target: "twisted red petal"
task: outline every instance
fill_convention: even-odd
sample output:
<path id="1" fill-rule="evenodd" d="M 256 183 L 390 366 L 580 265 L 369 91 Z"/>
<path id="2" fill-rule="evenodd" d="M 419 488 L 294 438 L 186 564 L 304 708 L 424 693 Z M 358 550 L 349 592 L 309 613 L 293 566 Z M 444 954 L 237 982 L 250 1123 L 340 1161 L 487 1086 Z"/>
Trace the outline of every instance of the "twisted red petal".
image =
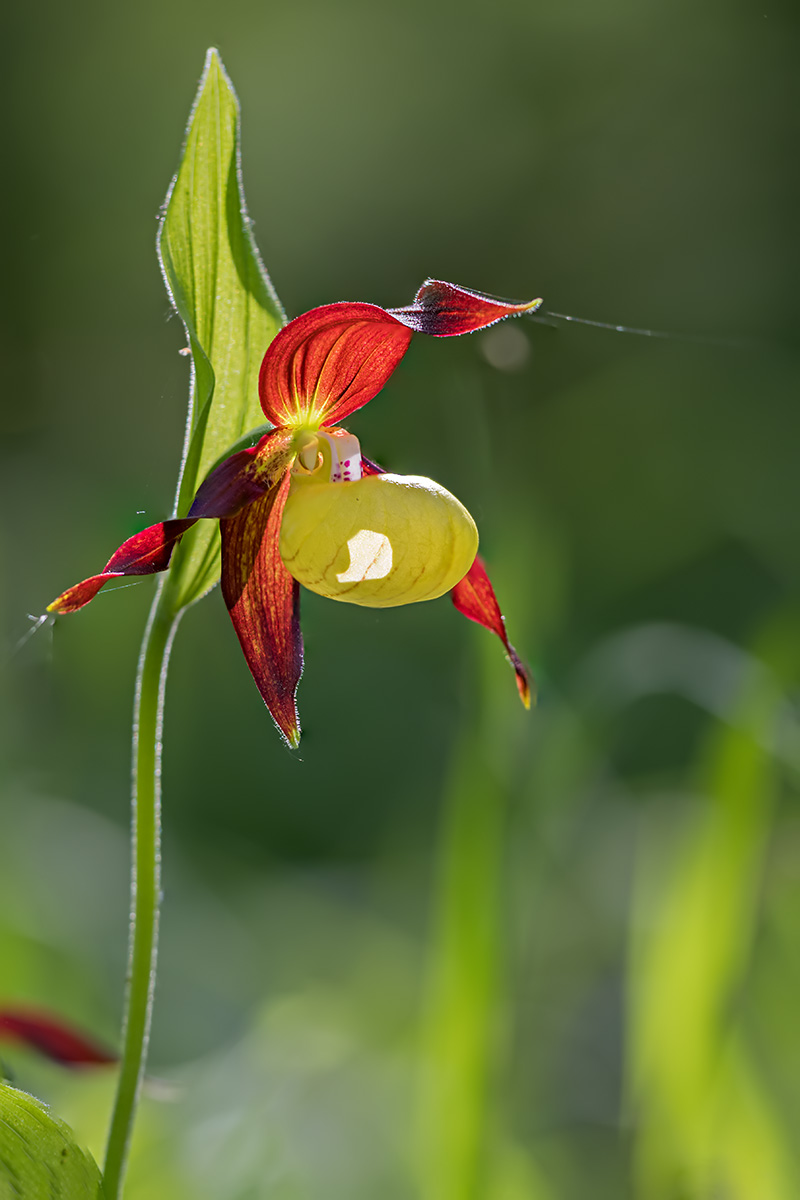
<path id="1" fill-rule="evenodd" d="M 299 586 L 286 570 L 279 553 L 280 526 L 290 482 L 288 471 L 283 481 L 235 516 L 221 522 L 222 542 L 222 592 L 250 671 L 279 730 L 293 749 L 299 744 L 300 732 L 295 696 L 303 665 L 302 639 L 299 621 Z"/>
<path id="2" fill-rule="evenodd" d="M 454 336 L 479 330 L 507 317 L 535 311 L 542 303 L 541 299 L 520 303 L 504 300 L 438 280 L 428 279 L 418 291 L 412 304 L 404 308 L 388 310 L 391 314 L 414 331 L 438 337 Z"/>
<path id="3" fill-rule="evenodd" d="M 292 446 L 293 433 L 289 430 L 278 429 L 268 432 L 255 446 L 233 454 L 212 471 L 199 488 L 189 512 L 191 518 L 231 518 L 244 507 L 269 491 L 283 476 L 293 457 Z"/>
<path id="4" fill-rule="evenodd" d="M 502 641 L 515 672 L 517 686 L 522 702 L 526 708 L 530 708 L 532 689 L 532 677 L 508 639 L 505 623 L 482 559 L 477 556 L 469 572 L 451 592 L 454 605 L 463 615 L 494 632 Z"/>
<path id="5" fill-rule="evenodd" d="M 259 391 L 263 412 L 273 424 L 280 426 L 307 421 L 334 424 L 356 411 L 374 397 L 386 383 L 408 347 L 412 330 L 380 307 L 364 303 L 339 303 L 316 308 L 293 320 L 276 335 L 266 352 L 260 371 Z"/>
<path id="6" fill-rule="evenodd" d="M 36 1010 L 8 1008 L 0 1011 L 0 1037 L 25 1044 L 61 1064 L 73 1066 L 111 1063 L 117 1061 L 117 1055 L 64 1022 L 61 1018 Z"/>
<path id="7" fill-rule="evenodd" d="M 48 606 L 47 611 L 58 614 L 64 614 L 76 611 L 91 601 L 105 584 L 112 579 L 126 576 L 150 574 L 165 570 L 169 564 L 175 546 L 186 531 L 196 522 L 193 518 L 168 520 L 149 527 L 126 540 L 114 553 L 101 573 L 85 579 L 62 593 Z"/>
<path id="8" fill-rule="evenodd" d="M 291 458 L 291 433 L 283 430 L 269 432 L 255 447 L 234 454 L 211 472 L 198 491 L 187 518 L 169 520 L 153 525 L 127 539 L 114 553 L 101 573 L 85 579 L 64 592 L 48 606 L 48 612 L 64 614 L 76 611 L 93 599 L 106 582 L 115 578 L 156 573 L 165 570 L 169 565 L 173 551 L 184 533 L 200 518 L 220 518 L 234 515 L 243 507 L 265 493 L 284 472 Z"/>

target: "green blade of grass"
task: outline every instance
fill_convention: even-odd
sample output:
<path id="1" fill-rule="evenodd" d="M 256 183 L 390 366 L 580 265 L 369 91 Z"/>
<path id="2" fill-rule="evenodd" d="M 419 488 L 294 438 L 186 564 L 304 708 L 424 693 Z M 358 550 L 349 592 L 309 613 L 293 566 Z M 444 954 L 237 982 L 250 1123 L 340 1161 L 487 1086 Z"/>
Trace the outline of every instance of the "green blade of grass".
<path id="1" fill-rule="evenodd" d="M 510 1019 L 507 971 L 509 914 L 506 872 L 509 807 L 528 741 L 520 736 L 528 719 L 508 682 L 508 668 L 487 638 L 474 642 L 481 666 L 471 692 L 475 710 L 454 746 L 449 779 L 445 790 L 437 855 L 428 974 L 421 1015 L 420 1064 L 415 1153 L 419 1195 L 427 1200 L 549 1200 L 551 1193 L 527 1153 L 513 1143 L 500 1097 L 500 1080 L 506 1070 Z"/>
<path id="2" fill-rule="evenodd" d="M 638 866 L 630 979 L 630 1085 L 638 1132 L 635 1158 L 636 1194 L 644 1200 L 660 1200 L 680 1194 L 700 1198 L 725 1194 L 740 1200 L 789 1200 L 798 1194 L 785 1130 L 747 1037 L 747 981 L 758 919 L 759 893 L 776 792 L 776 762 L 770 750 L 783 699 L 775 680 L 756 670 L 732 705 L 730 726 L 719 726 L 710 740 L 699 771 L 697 806 L 671 841 L 658 821 L 648 832 Z"/>

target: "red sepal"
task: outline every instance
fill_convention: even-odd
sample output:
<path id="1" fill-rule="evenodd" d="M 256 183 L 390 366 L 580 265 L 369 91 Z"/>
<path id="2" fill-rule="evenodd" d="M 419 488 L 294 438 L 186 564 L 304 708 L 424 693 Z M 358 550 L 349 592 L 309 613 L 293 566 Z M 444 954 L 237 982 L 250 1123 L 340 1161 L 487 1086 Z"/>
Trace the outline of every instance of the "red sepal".
<path id="1" fill-rule="evenodd" d="M 146 575 L 165 570 L 169 564 L 174 549 L 181 537 L 195 522 L 194 518 L 168 520 L 149 527 L 126 540 L 114 553 L 101 573 L 88 578 L 61 593 L 47 608 L 48 613 L 64 614 L 76 611 L 92 600 L 103 586 L 111 579 L 134 575 Z"/>
<path id="2" fill-rule="evenodd" d="M 26 1009 L 0 1009 L 0 1037 L 28 1045 L 53 1060 L 67 1066 L 76 1066 L 113 1063 L 117 1061 L 118 1056 L 70 1026 L 60 1018 L 47 1013 Z"/>
<path id="3" fill-rule="evenodd" d="M 367 403 L 382 389 L 408 348 L 412 330 L 381 307 L 365 303 L 339 303 L 316 308 L 295 319 L 278 332 L 267 350 L 260 369 L 259 390 L 262 408 L 269 421 L 278 426 L 324 421 L 329 425 L 337 423 Z"/>
<path id="4" fill-rule="evenodd" d="M 253 678 L 279 730 L 293 748 L 299 744 L 300 732 L 295 696 L 303 665 L 302 640 L 299 619 L 299 586 L 286 569 L 279 555 L 280 526 L 290 482 L 288 472 L 282 482 L 234 517 L 221 522 L 222 544 L 222 590 L 231 618 Z"/>
<path id="5" fill-rule="evenodd" d="M 233 516 L 243 507 L 263 493 L 265 488 L 259 486 L 254 476 L 255 448 L 249 448 L 232 455 L 209 474 L 198 490 L 189 511 L 191 517 Z"/>
<path id="6" fill-rule="evenodd" d="M 519 303 L 500 299 L 438 280 L 428 279 L 418 291 L 412 305 L 388 311 L 414 331 L 438 337 L 454 336 L 483 329 L 504 318 L 534 311 L 543 303 L 541 299 Z"/>
<path id="7" fill-rule="evenodd" d="M 452 590 L 451 594 L 454 605 L 464 616 L 482 625 L 497 635 L 502 641 L 515 672 L 517 686 L 522 702 L 526 708 L 530 708 L 532 692 L 532 677 L 508 639 L 503 618 L 492 586 L 481 558 L 477 556 L 469 572 Z"/>
<path id="8" fill-rule="evenodd" d="M 174 549 L 181 537 L 198 519 L 231 517 L 270 489 L 286 470 L 291 460 L 291 431 L 277 430 L 266 434 L 255 447 L 238 452 L 221 463 L 206 479 L 198 491 L 187 518 L 173 519 L 153 525 L 127 539 L 114 553 L 101 573 L 88 578 L 68 589 L 49 605 L 47 611 L 62 615 L 76 611 L 91 601 L 108 581 L 115 578 L 156 573 L 168 568 Z"/>
<path id="9" fill-rule="evenodd" d="M 381 475 L 379 474 L 387 473 L 385 468 L 383 468 L 371 460 L 367 459 L 362 453 L 361 460 L 361 468 L 362 476 Z"/>
<path id="10" fill-rule="evenodd" d="M 291 464 L 293 431 L 278 429 L 269 432 L 253 447 L 237 452 L 226 459 L 209 474 L 198 490 L 189 512 L 191 518 L 222 518 L 233 517 L 245 506 L 270 490 Z"/>

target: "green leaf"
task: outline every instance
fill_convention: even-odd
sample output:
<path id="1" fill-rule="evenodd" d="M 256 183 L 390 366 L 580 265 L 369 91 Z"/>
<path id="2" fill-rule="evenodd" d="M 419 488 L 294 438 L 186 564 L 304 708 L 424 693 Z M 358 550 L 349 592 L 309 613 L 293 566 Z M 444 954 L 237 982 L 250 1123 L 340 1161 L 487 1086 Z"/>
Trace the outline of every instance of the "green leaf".
<path id="1" fill-rule="evenodd" d="M 211 467 L 237 440 L 264 421 L 257 390 L 258 371 L 266 348 L 286 318 L 255 246 L 245 205 L 240 166 L 240 113 L 238 100 L 216 50 L 210 48 L 190 119 L 180 165 L 169 191 L 159 232 L 158 249 L 167 291 L 186 328 L 193 366 L 187 433 L 177 503 L 177 515 L 186 515 L 197 488 Z M 202 521 L 187 534 L 172 563 L 170 584 L 176 610 L 193 602 L 209 590 L 219 578 L 219 550 L 216 523 Z"/>
<path id="2" fill-rule="evenodd" d="M 78 1146 L 69 1127 L 51 1115 L 45 1105 L 31 1096 L 5 1084 L 0 1084 L 0 1200 L 101 1200 L 104 1195 L 99 1169 L 90 1155 Z"/>
<path id="3" fill-rule="evenodd" d="M 699 794 L 679 833 L 671 841 L 657 817 L 645 829 L 635 889 L 629 1003 L 631 1097 L 637 1109 L 636 1196 L 735 1196 L 737 1200 L 789 1200 L 799 1194 L 791 1143 L 781 1126 L 779 1102 L 759 1064 L 759 1047 L 752 1044 L 746 1018 L 749 974 L 777 785 L 775 761 L 770 751 L 786 700 L 756 655 L 738 697 L 729 696 L 728 722 L 715 729 L 701 761 Z"/>

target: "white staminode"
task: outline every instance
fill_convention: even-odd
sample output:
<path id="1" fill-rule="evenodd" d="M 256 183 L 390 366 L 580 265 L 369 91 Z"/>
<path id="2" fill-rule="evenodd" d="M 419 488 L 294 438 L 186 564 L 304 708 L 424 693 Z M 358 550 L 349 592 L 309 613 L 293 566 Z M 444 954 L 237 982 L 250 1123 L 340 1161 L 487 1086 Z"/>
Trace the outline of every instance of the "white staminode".
<path id="1" fill-rule="evenodd" d="M 320 432 L 318 436 L 325 439 L 331 449 L 331 463 L 330 482 L 350 482 L 359 480 L 362 476 L 360 446 L 357 438 L 343 430 L 324 433 Z"/>
<path id="2" fill-rule="evenodd" d="M 347 542 L 350 555 L 350 564 L 345 572 L 337 573 L 337 580 L 342 583 L 384 578 L 390 573 L 393 564 L 392 547 L 387 535 L 363 528 Z"/>

